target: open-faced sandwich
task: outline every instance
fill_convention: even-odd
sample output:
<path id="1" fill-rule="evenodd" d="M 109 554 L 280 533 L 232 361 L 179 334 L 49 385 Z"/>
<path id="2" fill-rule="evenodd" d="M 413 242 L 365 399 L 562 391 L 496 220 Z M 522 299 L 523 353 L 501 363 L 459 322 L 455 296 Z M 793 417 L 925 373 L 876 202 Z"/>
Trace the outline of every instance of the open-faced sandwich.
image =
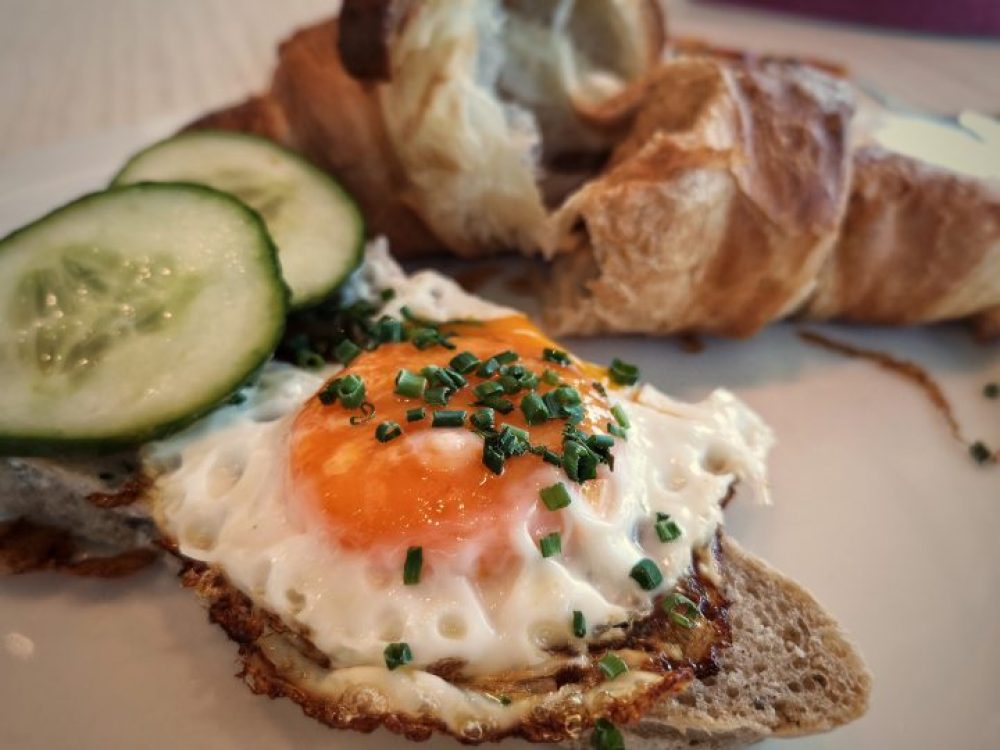
<path id="1" fill-rule="evenodd" d="M 433 270 L 405 275 L 378 242 L 360 259 L 362 223 L 353 203 L 333 182 L 279 147 L 249 136 L 194 132 L 156 145 L 129 161 L 109 190 L 79 199 L 0 241 L 0 303 L 11 314 L 0 335 L 0 411 L 2 556 L 8 570 L 55 566 L 84 573 L 123 572 L 148 559 L 153 545 L 170 550 L 213 620 L 238 644 L 243 678 L 254 692 L 296 701 L 307 715 L 336 728 L 369 731 L 380 726 L 418 740 L 439 732 L 472 744 L 516 735 L 539 742 L 587 742 L 596 747 L 720 747 L 830 729 L 858 717 L 866 708 L 870 676 L 837 625 L 802 589 L 739 548 L 723 531 L 724 506 L 732 500 L 768 498 L 765 460 L 773 437 L 760 418 L 731 394 L 718 390 L 700 404 L 680 403 L 641 381 L 637 367 L 615 359 L 609 367 L 588 363 L 561 348 L 521 313 L 473 297 Z M 212 184 L 250 197 L 261 212 L 212 187 L 170 181 L 209 171 Z"/>

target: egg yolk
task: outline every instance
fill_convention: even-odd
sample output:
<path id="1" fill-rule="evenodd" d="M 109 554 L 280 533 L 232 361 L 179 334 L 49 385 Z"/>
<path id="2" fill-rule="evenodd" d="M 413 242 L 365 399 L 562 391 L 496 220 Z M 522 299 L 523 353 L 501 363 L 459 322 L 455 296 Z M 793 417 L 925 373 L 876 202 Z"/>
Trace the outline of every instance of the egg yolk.
<path id="1" fill-rule="evenodd" d="M 429 365 L 446 366 L 458 352 L 470 351 L 481 361 L 508 349 L 519 353 L 517 363 L 540 376 L 547 368 L 556 372 L 562 384 L 577 388 L 587 415 L 579 426 L 587 434 L 602 433 L 611 417 L 607 399 L 593 384 L 604 372 L 578 362 L 564 366 L 542 359 L 543 348 L 556 346 L 526 319 L 518 316 L 488 322 L 447 327 L 457 348 L 452 351 L 439 346 L 420 351 L 410 342 L 387 344 L 359 355 L 339 376 L 354 374 L 364 379 L 367 400 L 375 406 L 374 418 L 362 424 L 351 424 L 349 417 L 360 412 L 311 398 L 294 420 L 290 445 L 290 471 L 296 499 L 317 513 L 341 546 L 358 550 L 420 546 L 426 551 L 450 551 L 471 539 L 492 548 L 495 555 L 504 555 L 506 531 L 523 522 L 534 537 L 562 529 L 562 513 L 548 511 L 539 501 L 539 490 L 557 481 L 571 482 L 560 469 L 529 453 L 508 459 L 500 476 L 482 464 L 483 439 L 473 431 L 468 419 L 477 408 L 474 387 L 485 379 L 467 372 L 468 385 L 453 393 L 446 406 L 429 406 L 422 397 L 407 398 L 394 393 L 396 376 L 402 368 L 414 373 Z M 519 405 L 527 390 L 508 396 L 516 408 L 506 416 L 496 412 L 495 427 L 505 424 L 529 430 L 531 445 L 544 445 L 561 454 L 564 419 L 551 419 L 540 425 L 528 425 Z M 432 428 L 431 415 L 436 409 L 465 410 L 468 416 L 462 428 Z M 383 444 L 374 437 L 377 423 L 392 419 L 403 428 L 403 435 Z M 599 478 L 585 484 L 587 500 L 600 504 L 604 479 Z M 406 410 L 423 406 L 426 418 L 407 423 Z M 543 395 L 554 387 L 541 380 L 534 392 Z"/>

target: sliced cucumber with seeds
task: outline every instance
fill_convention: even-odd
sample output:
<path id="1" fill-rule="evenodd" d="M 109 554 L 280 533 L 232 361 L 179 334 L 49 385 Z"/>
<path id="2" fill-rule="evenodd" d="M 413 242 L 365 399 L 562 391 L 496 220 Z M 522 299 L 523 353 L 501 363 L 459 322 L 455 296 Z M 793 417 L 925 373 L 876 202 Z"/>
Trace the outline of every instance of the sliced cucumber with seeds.
<path id="1" fill-rule="evenodd" d="M 288 298 L 274 246 L 260 217 L 232 196 L 199 185 L 143 184 L 89 195 L 65 206 L 0 240 L 0 381 L 0 454 L 57 454 L 71 448 L 111 450 L 155 438 L 186 424 L 225 398 L 271 355 L 282 333 Z"/>
<path id="2" fill-rule="evenodd" d="M 261 214 L 278 248 L 283 275 L 292 292 L 292 307 L 299 308 L 319 302 L 333 292 L 360 262 L 364 238 L 364 227 L 361 213 L 354 202 L 333 179 L 292 152 L 260 137 L 221 131 L 190 131 L 160 142 L 132 157 L 112 182 L 117 185 L 146 181 L 179 181 L 200 183 L 235 195 Z"/>

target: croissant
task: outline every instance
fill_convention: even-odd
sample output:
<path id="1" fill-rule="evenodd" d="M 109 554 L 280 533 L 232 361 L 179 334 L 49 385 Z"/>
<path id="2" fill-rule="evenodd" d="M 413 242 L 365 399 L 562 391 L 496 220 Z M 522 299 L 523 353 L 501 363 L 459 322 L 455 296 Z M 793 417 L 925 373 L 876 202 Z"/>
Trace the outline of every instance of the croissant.
<path id="1" fill-rule="evenodd" d="M 398 256 L 409 257 L 445 250 L 468 258 L 508 250 L 540 254 L 549 261 L 549 280 L 541 299 L 546 323 L 555 334 L 706 332 L 743 337 L 786 315 L 904 325 L 970 317 L 983 337 L 1000 334 L 1000 192 L 997 182 L 965 175 L 880 147 L 865 136 L 850 83 L 835 70 L 786 59 L 761 59 L 681 45 L 668 49 L 660 3 L 629 0 L 455 0 L 346 0 L 341 18 L 300 32 L 282 46 L 270 92 L 195 124 L 258 132 L 292 146 L 337 176 L 359 200 L 373 234 L 386 234 Z"/>

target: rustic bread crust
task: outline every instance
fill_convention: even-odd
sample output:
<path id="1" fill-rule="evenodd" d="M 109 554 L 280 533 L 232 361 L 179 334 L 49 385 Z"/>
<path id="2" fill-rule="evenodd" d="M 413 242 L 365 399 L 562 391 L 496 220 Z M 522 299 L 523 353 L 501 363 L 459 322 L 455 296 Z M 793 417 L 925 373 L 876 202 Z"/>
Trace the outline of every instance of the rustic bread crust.
<path id="1" fill-rule="evenodd" d="M 555 215 L 548 251 L 554 257 L 552 294 L 546 296 L 545 320 L 556 335 L 626 331 L 657 334 L 694 330 L 744 337 L 795 308 L 811 291 L 813 280 L 833 244 L 846 203 L 850 173 L 848 124 L 854 109 L 850 92 L 844 82 L 815 70 L 790 63 L 733 64 L 711 59 L 674 59 L 660 67 L 629 136 L 615 151 L 609 171 L 572 196 Z"/>

